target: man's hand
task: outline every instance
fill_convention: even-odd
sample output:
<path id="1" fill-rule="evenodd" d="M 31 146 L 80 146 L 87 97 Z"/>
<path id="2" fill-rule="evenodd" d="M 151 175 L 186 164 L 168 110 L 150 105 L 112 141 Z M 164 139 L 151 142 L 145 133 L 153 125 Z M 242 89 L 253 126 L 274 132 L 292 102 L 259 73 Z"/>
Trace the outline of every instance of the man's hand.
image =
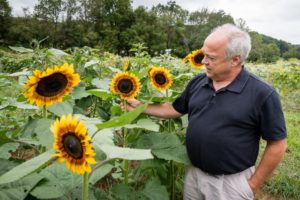
<path id="1" fill-rule="evenodd" d="M 144 104 L 140 101 L 136 99 L 128 99 L 130 100 L 126 100 L 126 110 L 129 111 L 133 110 L 134 109 L 140 105 Z M 125 102 L 121 101 L 121 108 L 123 112 L 125 109 L 124 103 Z"/>
<path id="2" fill-rule="evenodd" d="M 173 107 L 171 103 L 164 103 L 162 104 L 149 104 L 145 110 L 144 111 L 145 114 L 153 116 L 167 119 L 172 118 L 176 118 L 181 116 L 184 115 L 176 111 Z M 136 99 L 130 99 L 126 101 L 126 110 L 129 111 L 130 111 L 141 105 L 145 104 L 144 103 Z M 125 106 L 123 100 L 121 103 L 121 108 L 124 112 L 125 109 Z"/>
<path id="3" fill-rule="evenodd" d="M 278 165 L 281 160 L 282 160 L 285 153 L 287 147 L 287 143 L 286 139 L 281 139 L 283 140 L 273 141 L 267 141 L 267 145 L 261 160 L 255 172 L 252 176 L 248 181 L 249 185 L 253 192 L 255 192 L 262 186 L 264 182 L 272 173 Z"/>

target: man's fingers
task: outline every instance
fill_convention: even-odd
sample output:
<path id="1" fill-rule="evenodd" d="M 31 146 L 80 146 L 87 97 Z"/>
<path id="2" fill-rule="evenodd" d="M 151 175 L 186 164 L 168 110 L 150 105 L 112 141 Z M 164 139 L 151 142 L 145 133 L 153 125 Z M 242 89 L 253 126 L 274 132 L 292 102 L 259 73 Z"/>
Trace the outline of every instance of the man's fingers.
<path id="1" fill-rule="evenodd" d="M 128 98 L 127 103 L 133 107 L 136 107 L 142 103 L 138 100 L 136 99 L 129 99 Z"/>

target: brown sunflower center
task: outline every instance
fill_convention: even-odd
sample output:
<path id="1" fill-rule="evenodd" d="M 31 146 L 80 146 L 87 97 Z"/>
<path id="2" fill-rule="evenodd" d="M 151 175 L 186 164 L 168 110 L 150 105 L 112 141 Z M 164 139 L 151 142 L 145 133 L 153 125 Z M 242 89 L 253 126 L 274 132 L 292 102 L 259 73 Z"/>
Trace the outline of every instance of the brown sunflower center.
<path id="1" fill-rule="evenodd" d="M 83 149 L 79 139 L 73 134 L 75 133 L 69 133 L 64 136 L 63 137 L 63 143 L 64 149 L 67 153 L 70 156 L 75 159 L 81 159 L 83 155 Z"/>
<path id="2" fill-rule="evenodd" d="M 200 53 L 198 53 L 194 58 L 195 63 L 200 64 L 201 64 L 204 57 L 204 54 Z"/>
<path id="3" fill-rule="evenodd" d="M 119 81 L 117 85 L 118 90 L 122 93 L 125 93 L 126 94 L 131 92 L 133 88 L 133 84 L 131 80 L 129 79 L 123 79 Z"/>
<path id="4" fill-rule="evenodd" d="M 156 83 L 160 85 L 161 85 L 165 84 L 167 80 L 165 76 L 164 75 L 164 74 L 159 73 L 155 75 L 154 78 Z"/>
<path id="5" fill-rule="evenodd" d="M 62 92 L 66 87 L 68 83 L 68 79 L 67 78 L 64 74 L 59 73 L 55 73 L 51 75 L 43 78 L 39 81 L 37 86 L 36 91 L 39 95 L 46 97 L 51 97 L 56 95 Z"/>

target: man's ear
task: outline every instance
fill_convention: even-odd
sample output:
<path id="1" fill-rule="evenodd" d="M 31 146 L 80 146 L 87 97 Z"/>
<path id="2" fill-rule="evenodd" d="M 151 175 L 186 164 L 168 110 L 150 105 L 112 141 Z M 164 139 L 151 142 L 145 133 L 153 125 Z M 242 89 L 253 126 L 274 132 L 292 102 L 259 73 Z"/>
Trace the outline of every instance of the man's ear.
<path id="1" fill-rule="evenodd" d="M 240 55 L 235 55 L 237 56 L 233 56 L 232 59 L 232 66 L 236 66 L 241 64 L 241 62 Z"/>

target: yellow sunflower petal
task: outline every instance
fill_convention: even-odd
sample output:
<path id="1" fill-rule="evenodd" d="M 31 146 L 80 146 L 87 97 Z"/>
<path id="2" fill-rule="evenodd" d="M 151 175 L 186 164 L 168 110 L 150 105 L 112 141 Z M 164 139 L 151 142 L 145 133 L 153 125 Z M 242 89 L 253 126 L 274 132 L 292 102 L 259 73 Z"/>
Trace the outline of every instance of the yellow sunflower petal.
<path id="1" fill-rule="evenodd" d="M 193 51 L 189 57 L 190 57 L 189 60 L 192 66 L 192 67 L 197 69 L 201 68 L 206 64 L 202 63 L 202 61 L 204 57 L 204 51 L 202 49 L 198 49 L 200 50 Z"/>
<path id="2" fill-rule="evenodd" d="M 150 82 L 152 86 L 158 90 L 166 90 L 170 88 L 172 84 L 173 81 L 171 76 L 169 72 L 166 68 L 160 67 L 152 67 L 149 75 L 150 77 L 151 82 Z"/>
<path id="3" fill-rule="evenodd" d="M 113 78 L 111 82 L 110 88 L 113 93 L 116 94 L 121 95 L 119 96 L 123 99 L 129 99 L 133 98 L 137 95 L 140 90 L 140 82 L 138 78 L 133 74 L 131 74 L 127 72 L 123 72 L 121 73 L 117 73 Z"/>
<path id="4" fill-rule="evenodd" d="M 75 173 L 81 174 L 86 172 L 90 172 L 91 170 L 90 164 L 95 164 L 96 162 L 94 158 L 95 153 L 90 142 L 90 137 L 86 133 L 86 128 L 83 122 L 79 121 L 79 119 L 74 117 L 71 115 L 66 115 L 68 116 L 63 115 L 60 119 L 55 121 L 51 126 L 51 130 L 54 135 L 54 142 L 53 147 L 57 153 L 53 155 L 57 157 L 59 161 L 62 162 L 66 161 L 66 165 L 69 170 Z"/>
<path id="5" fill-rule="evenodd" d="M 24 87 L 24 92 L 23 90 L 24 95 L 28 100 L 31 104 L 35 104 L 39 106 L 45 106 L 47 107 L 55 103 L 62 101 L 63 96 L 69 93 L 73 87 L 77 85 L 80 81 L 80 76 L 74 72 L 73 65 L 64 64 L 61 66 L 53 66 L 52 68 L 48 68 L 44 71 L 35 70 L 32 75 L 28 79 Z"/>

